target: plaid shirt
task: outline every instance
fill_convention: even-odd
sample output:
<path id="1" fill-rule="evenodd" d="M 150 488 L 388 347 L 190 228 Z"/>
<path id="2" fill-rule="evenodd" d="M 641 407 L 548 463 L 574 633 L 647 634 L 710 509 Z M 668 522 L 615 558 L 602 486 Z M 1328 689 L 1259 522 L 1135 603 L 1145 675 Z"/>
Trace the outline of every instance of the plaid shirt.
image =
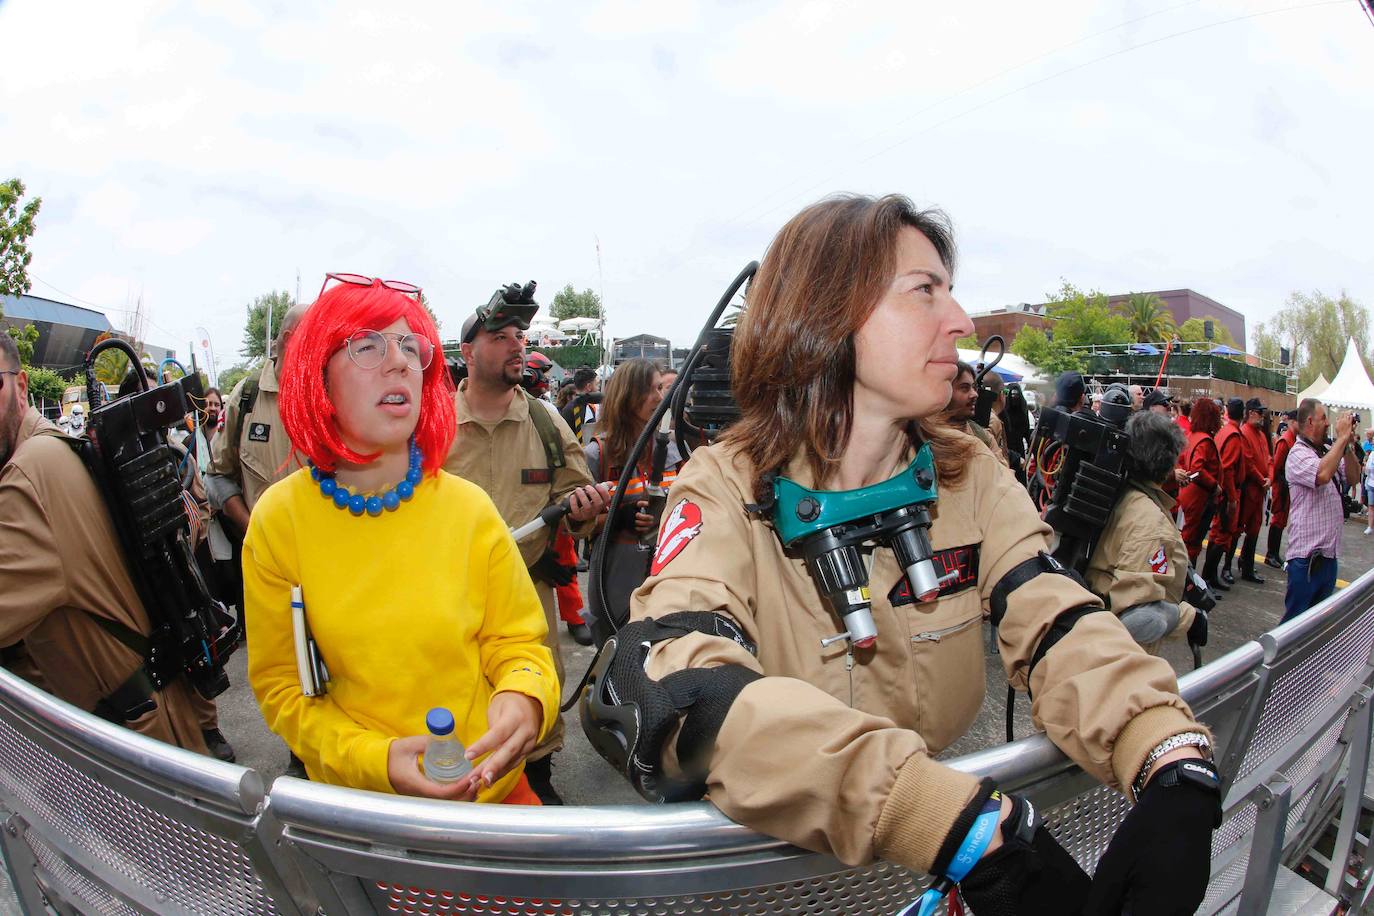
<path id="1" fill-rule="evenodd" d="M 1309 557 L 1316 553 L 1335 559 L 1339 554 L 1344 519 L 1341 495 L 1347 486 L 1344 471 L 1344 462 L 1339 463 L 1331 482 L 1319 487 L 1315 484 L 1321 457 L 1307 441 L 1300 437 L 1295 440 L 1288 456 L 1285 471 L 1291 499 L 1288 527 L 1288 542 L 1285 560 Z"/>

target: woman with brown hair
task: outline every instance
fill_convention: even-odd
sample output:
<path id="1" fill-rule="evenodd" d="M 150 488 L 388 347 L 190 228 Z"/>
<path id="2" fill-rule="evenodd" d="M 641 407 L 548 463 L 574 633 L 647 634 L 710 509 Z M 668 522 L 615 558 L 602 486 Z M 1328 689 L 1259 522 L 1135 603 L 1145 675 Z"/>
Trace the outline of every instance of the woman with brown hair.
<path id="1" fill-rule="evenodd" d="M 664 397 L 660 387 L 661 373 L 655 363 L 638 357 L 619 364 L 606 386 L 596 435 L 583 451 L 594 481 L 614 483 L 621 479 L 627 456 Z M 645 448 L 624 491 L 617 519 L 609 519 L 604 513 L 598 520 L 598 534 L 608 523 L 612 528 L 605 560 L 604 599 L 614 619 L 623 619 L 631 594 L 646 578 L 659 518 L 649 512 L 650 504 L 646 497 L 653 471 L 654 448 Z M 675 478 L 681 459 L 676 447 L 668 442 L 662 477 L 653 484 L 667 488 Z"/>
<path id="2" fill-rule="evenodd" d="M 649 797 L 684 798 L 704 790 L 726 815 L 755 829 L 854 864 L 882 857 L 937 879 L 923 914 L 956 882 L 979 916 L 1018 912 L 1192 912 L 1206 891 L 1213 817 L 1219 815 L 1219 784 L 1205 756 L 1211 740 L 1181 700 L 1170 664 L 1145 654 L 1099 600 L 1046 558 L 1048 532 L 1023 490 L 990 453 L 929 421 L 949 402 L 959 339 L 974 329 L 952 294 L 953 239 L 942 213 L 918 210 L 904 197 L 842 196 L 811 205 L 787 223 L 772 242 L 750 288 L 731 352 L 732 386 L 742 417 L 717 443 L 694 452 L 673 486 L 648 581 L 635 593 L 629 622 L 596 660 L 582 714 L 590 738 Z M 985 686 L 980 626 L 985 606 L 992 612 L 1008 677 L 1019 689 L 1033 688 L 1033 718 L 1079 766 L 1139 801 L 1098 865 L 1093 884 L 1050 834 L 1028 801 L 933 759 L 969 728 L 981 707 Z M 781 542 L 790 518 L 829 521 L 826 506 L 868 500 L 875 485 L 902 490 L 906 473 L 930 485 L 925 445 L 933 451 L 938 499 L 930 532 L 939 590 L 912 587 L 889 546 L 860 552 L 869 583 L 844 598 L 871 604 L 872 636 L 850 633 L 800 556 Z M 807 498 L 769 501 L 801 487 Z M 804 552 L 818 543 L 809 537 L 790 542 Z"/>
<path id="3" fill-rule="evenodd" d="M 1194 401 L 1189 415 L 1191 427 L 1185 447 L 1180 456 L 1179 465 L 1188 476 L 1189 483 L 1180 488 L 1178 502 L 1184 514 L 1183 537 L 1190 562 L 1195 566 L 1221 490 L 1220 482 L 1221 474 L 1220 457 L 1214 437 L 1221 425 L 1220 412 L 1214 400 L 1208 396 L 1199 396 Z"/>

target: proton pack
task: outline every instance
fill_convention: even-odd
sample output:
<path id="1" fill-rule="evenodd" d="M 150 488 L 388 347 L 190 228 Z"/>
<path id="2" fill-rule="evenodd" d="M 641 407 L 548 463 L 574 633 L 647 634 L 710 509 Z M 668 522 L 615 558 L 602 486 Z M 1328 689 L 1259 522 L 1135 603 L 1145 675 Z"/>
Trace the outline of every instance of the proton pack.
<path id="1" fill-rule="evenodd" d="M 136 352 L 123 340 L 109 339 L 98 344 L 88 353 L 85 365 L 90 405 L 89 438 L 74 444 L 109 510 L 131 579 L 152 623 L 153 633 L 147 637 L 103 619 L 96 622 L 144 658 L 142 672 L 156 691 L 183 673 L 203 698 L 213 698 L 230 686 L 223 665 L 239 640 L 239 628 L 225 608 L 211 597 L 193 555 L 176 458 L 166 439 L 166 430 L 182 420 L 203 395 L 199 376 L 191 375 L 151 389 L 142 373 L 135 372 L 140 384 L 140 393 L 108 403 L 93 370 L 96 357 L 107 349 L 121 349 L 136 368 L 139 364 Z M 145 693 L 140 704 L 127 696 L 112 703 L 114 713 L 126 720 L 150 699 Z"/>

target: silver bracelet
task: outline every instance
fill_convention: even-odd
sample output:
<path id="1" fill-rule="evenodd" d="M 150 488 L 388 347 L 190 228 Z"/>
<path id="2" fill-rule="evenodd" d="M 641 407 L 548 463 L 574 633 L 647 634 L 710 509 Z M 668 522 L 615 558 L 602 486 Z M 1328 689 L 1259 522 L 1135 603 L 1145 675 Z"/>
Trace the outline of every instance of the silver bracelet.
<path id="1" fill-rule="evenodd" d="M 1167 738 L 1154 748 L 1145 759 L 1132 786 L 1134 796 L 1137 800 L 1146 783 L 1146 778 L 1152 767 L 1159 759 L 1172 751 L 1185 747 L 1197 747 L 1210 761 L 1211 757 L 1211 743 L 1206 734 L 1199 732 L 1183 732 Z"/>

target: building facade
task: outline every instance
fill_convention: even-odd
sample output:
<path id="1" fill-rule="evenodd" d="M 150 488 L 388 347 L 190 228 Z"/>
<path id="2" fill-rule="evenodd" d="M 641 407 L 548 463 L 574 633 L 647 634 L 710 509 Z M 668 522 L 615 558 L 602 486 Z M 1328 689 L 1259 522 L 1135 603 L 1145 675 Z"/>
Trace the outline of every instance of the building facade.
<path id="1" fill-rule="evenodd" d="M 1018 305 L 1001 307 L 970 315 L 974 328 L 974 333 L 980 342 L 985 341 L 993 335 L 1001 335 L 1008 347 L 1022 328 L 1029 326 L 1050 330 L 1054 321 L 1045 314 L 1045 306 L 1022 303 Z"/>

